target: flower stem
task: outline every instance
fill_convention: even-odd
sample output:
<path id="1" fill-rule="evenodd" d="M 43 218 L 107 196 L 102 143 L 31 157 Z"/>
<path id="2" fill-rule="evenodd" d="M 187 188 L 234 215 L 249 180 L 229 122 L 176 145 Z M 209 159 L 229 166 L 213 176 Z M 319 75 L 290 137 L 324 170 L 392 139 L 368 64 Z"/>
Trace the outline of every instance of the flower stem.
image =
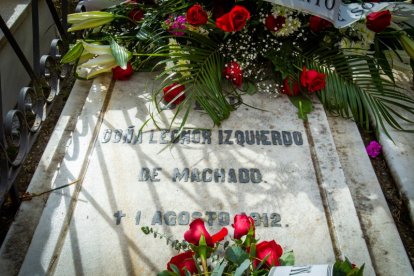
<path id="1" fill-rule="evenodd" d="M 207 264 L 205 256 L 201 255 L 203 256 L 199 256 L 201 257 L 201 262 L 203 269 L 203 275 L 208 276 L 208 271 Z"/>

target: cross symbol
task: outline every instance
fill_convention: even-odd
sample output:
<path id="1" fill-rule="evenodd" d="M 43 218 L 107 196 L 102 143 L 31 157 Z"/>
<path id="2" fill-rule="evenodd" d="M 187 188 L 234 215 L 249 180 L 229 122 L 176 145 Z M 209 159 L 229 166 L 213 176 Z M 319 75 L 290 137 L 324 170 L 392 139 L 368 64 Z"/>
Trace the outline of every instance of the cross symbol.
<path id="1" fill-rule="evenodd" d="M 114 213 L 114 217 L 116 217 L 116 225 L 119 225 L 123 216 L 124 217 L 127 215 L 123 213 L 122 210 L 120 210 Z"/>

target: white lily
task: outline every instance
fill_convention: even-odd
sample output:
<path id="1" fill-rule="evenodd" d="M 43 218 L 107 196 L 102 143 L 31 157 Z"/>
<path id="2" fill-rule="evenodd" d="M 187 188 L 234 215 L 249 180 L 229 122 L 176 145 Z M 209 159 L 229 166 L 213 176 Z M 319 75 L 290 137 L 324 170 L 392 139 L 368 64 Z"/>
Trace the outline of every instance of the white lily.
<path id="1" fill-rule="evenodd" d="M 84 51 L 80 59 L 80 60 L 86 60 L 86 62 L 79 64 L 76 70 L 77 74 L 82 78 L 89 79 L 94 77 L 99 74 L 106 72 L 110 72 L 113 68 L 117 66 L 117 63 L 109 45 L 100 45 L 89 43 L 82 41 Z M 93 58 L 87 58 L 93 56 Z"/>
<path id="2" fill-rule="evenodd" d="M 113 21 L 117 16 L 113 14 L 108 12 L 97 11 L 94 11 L 90 12 L 85 12 L 70 14 L 68 16 L 68 23 L 72 24 L 72 27 L 68 29 L 69 32 L 74 31 L 93 28 L 98 27 L 104 25 Z"/>

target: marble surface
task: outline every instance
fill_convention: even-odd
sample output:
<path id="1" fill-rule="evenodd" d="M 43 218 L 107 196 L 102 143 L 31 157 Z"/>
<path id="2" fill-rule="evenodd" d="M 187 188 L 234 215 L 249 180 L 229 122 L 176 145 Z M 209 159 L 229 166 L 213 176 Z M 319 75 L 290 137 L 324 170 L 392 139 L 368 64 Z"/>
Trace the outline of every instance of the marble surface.
<path id="1" fill-rule="evenodd" d="M 173 146 L 167 143 L 176 132 L 157 129 L 152 120 L 146 124 L 140 137 L 138 131 L 152 112 L 158 127 L 166 129 L 174 111 L 165 111 L 158 116 L 151 102 L 152 74 L 140 73 L 127 82 L 117 82 L 99 97 L 99 101 L 87 101 L 86 105 L 95 112 L 87 111 L 77 119 L 79 130 L 73 134 L 72 140 L 78 145 L 85 145 L 85 150 L 70 147 L 65 157 L 72 165 L 80 180 L 77 186 L 53 194 L 53 201 L 49 200 L 34 236 L 20 274 L 91 275 L 145 275 L 165 269 L 167 261 L 176 253 L 162 241 L 143 234 L 139 228 L 147 225 L 180 241 L 192 218 L 200 216 L 206 220 L 208 230 L 213 234 L 224 226 L 232 233 L 232 217 L 242 211 L 257 218 L 257 236 L 262 240 L 275 239 L 286 250 L 294 250 L 297 265 L 331 263 L 339 256 L 353 256 L 366 265 L 366 275 L 375 275 L 354 204 L 336 150 L 324 110 L 318 106 L 307 124 L 297 118 L 296 110 L 285 97 L 274 98 L 261 94 L 246 98 L 246 103 L 261 108 L 261 111 L 244 105 L 219 127 L 214 127 L 207 115 L 194 110 L 187 125 L 190 129 Z M 76 179 L 69 167 L 60 171 L 55 180 L 55 187 L 63 184 L 59 179 Z M 82 129 L 94 129 L 85 141 Z M 82 116 L 89 116 L 90 120 L 84 120 Z"/>

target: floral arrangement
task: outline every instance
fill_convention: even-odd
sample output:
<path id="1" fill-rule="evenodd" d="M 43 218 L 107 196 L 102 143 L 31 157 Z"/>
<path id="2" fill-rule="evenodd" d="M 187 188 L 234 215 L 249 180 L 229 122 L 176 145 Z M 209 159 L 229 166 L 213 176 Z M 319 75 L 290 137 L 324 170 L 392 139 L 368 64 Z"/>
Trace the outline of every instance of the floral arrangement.
<path id="1" fill-rule="evenodd" d="M 283 248 L 275 240 L 267 241 L 259 241 L 256 237 L 254 219 L 244 214 L 239 214 L 234 216 L 234 222 L 232 226 L 234 229 L 232 243 L 228 241 L 221 243 L 228 234 L 228 230 L 224 227 L 218 232 L 212 235 L 207 231 L 204 221 L 200 218 L 196 219 L 190 223 L 189 228 L 184 234 L 184 241 L 180 242 L 177 240 L 171 242 L 172 247 L 180 251 L 184 251 L 171 258 L 167 265 L 167 270 L 163 271 L 157 275 L 162 276 L 193 275 L 267 275 L 272 267 L 279 266 L 293 266 L 295 261 L 293 251 L 283 252 Z M 352 264 L 347 259 L 344 261 L 337 261 L 333 267 L 333 276 L 341 275 L 358 276 L 363 275 L 364 266 L 359 268 Z M 145 234 L 153 234 L 155 238 L 160 237 L 166 237 L 148 227 L 143 227 L 142 230 Z M 171 238 L 167 237 L 167 244 L 170 244 Z"/>
<path id="2" fill-rule="evenodd" d="M 399 15 L 397 6 L 363 14 L 353 23 L 337 29 L 332 22 L 296 9 L 277 4 L 273 1 L 203 0 L 130 0 L 107 8 L 103 11 L 92 11 L 69 15 L 70 31 L 82 31 L 77 41 L 63 58 L 62 63 L 76 63 L 76 75 L 81 78 L 92 78 L 99 74 L 112 71 L 115 79 L 127 79 L 135 71 L 159 70 L 162 83 L 154 92 L 154 101 L 159 112 L 168 107 L 175 108 L 176 115 L 173 120 L 181 119 L 183 128 L 192 108 L 196 102 L 211 118 L 214 124 L 218 125 L 243 103 L 242 94 L 253 94 L 258 91 L 276 94 L 286 94 L 297 108 L 299 117 L 305 119 L 307 114 L 312 111 L 311 97 L 315 93 L 328 111 L 350 118 L 369 129 L 371 119 L 376 127 L 384 129 L 386 124 L 396 129 L 403 130 L 402 125 L 397 121 L 397 117 L 409 121 L 402 113 L 414 113 L 414 100 L 400 91 L 396 84 L 391 61 L 386 58 L 386 51 L 394 51 L 401 57 L 399 50 L 406 52 L 414 65 L 414 28 L 404 21 L 410 18 Z M 230 102 L 230 96 L 237 100 Z"/>

